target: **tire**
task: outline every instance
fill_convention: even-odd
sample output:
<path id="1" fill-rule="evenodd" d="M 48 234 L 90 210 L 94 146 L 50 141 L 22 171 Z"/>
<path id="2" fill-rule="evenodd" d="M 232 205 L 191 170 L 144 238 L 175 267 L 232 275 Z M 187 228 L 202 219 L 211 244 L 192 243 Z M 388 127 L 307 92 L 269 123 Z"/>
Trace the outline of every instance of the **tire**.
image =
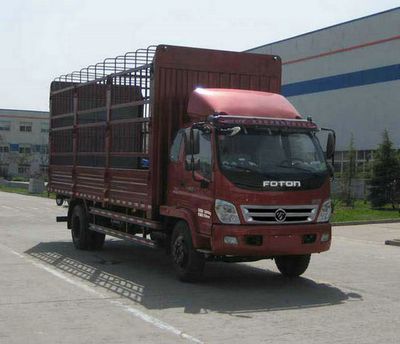
<path id="1" fill-rule="evenodd" d="M 81 250 L 85 250 L 89 248 L 89 233 L 87 217 L 84 208 L 80 205 L 75 205 L 72 212 L 71 225 L 71 230 L 72 240 L 75 247 L 76 248 Z"/>
<path id="2" fill-rule="evenodd" d="M 311 255 L 307 254 L 308 255 L 295 255 L 281 256 L 275 257 L 275 262 L 278 269 L 283 276 L 293 278 L 298 277 L 304 273 L 308 267 L 310 261 Z"/>
<path id="3" fill-rule="evenodd" d="M 105 234 L 94 231 L 89 230 L 90 239 L 89 242 L 89 249 L 94 250 L 100 250 L 103 248 L 105 240 Z"/>
<path id="4" fill-rule="evenodd" d="M 104 244 L 105 238 L 105 234 L 89 230 L 89 225 L 88 220 L 85 209 L 82 205 L 77 205 L 73 208 L 72 215 L 72 223 L 71 230 L 72 240 L 76 249 L 85 250 L 89 249 L 94 250 L 98 250 L 102 248 Z"/>
<path id="5" fill-rule="evenodd" d="M 178 221 L 174 227 L 171 243 L 171 253 L 174 267 L 179 279 L 184 282 L 194 282 L 200 280 L 203 274 L 205 263 L 205 259 L 203 255 L 195 250 L 193 246 L 190 230 L 186 222 L 182 221 Z"/>
<path id="6" fill-rule="evenodd" d="M 157 247 L 161 248 L 165 248 L 166 244 L 166 240 L 162 238 L 156 233 L 152 232 L 151 234 L 150 232 L 150 239 L 154 241 L 156 243 Z"/>

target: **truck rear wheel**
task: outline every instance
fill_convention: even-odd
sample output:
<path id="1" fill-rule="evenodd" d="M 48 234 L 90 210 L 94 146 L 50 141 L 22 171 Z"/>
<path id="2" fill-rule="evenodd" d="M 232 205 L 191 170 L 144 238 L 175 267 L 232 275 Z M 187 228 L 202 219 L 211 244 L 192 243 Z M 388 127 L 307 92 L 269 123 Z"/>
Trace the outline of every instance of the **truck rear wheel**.
<path id="1" fill-rule="evenodd" d="M 193 282 L 199 280 L 202 276 L 204 270 L 205 260 L 204 256 L 193 248 L 193 245 L 190 230 L 186 222 L 180 220 L 175 226 L 173 231 L 171 243 L 171 250 L 174 267 L 180 280 L 184 282 Z"/>
<path id="2" fill-rule="evenodd" d="M 104 234 L 89 230 L 89 225 L 87 216 L 85 210 L 83 206 L 78 204 L 74 206 L 72 213 L 72 219 L 71 233 L 74 246 L 78 249 L 83 250 L 91 249 L 96 250 L 100 249 L 103 247 L 105 239 L 105 234 Z"/>
<path id="3" fill-rule="evenodd" d="M 89 248 L 93 250 L 99 250 L 103 248 L 105 240 L 105 234 L 89 230 L 90 235 Z"/>
<path id="4" fill-rule="evenodd" d="M 287 277 L 297 277 L 301 275 L 305 272 L 308 267 L 310 261 L 311 255 L 307 254 L 308 255 L 297 255 L 279 256 L 275 257 L 275 262 L 277 267 L 281 274 Z"/>
<path id="5" fill-rule="evenodd" d="M 88 235 L 89 237 L 88 223 L 84 208 L 80 205 L 75 205 L 72 212 L 71 225 L 71 230 L 72 240 L 74 245 L 76 249 L 84 250 L 88 249 L 89 240 Z"/>

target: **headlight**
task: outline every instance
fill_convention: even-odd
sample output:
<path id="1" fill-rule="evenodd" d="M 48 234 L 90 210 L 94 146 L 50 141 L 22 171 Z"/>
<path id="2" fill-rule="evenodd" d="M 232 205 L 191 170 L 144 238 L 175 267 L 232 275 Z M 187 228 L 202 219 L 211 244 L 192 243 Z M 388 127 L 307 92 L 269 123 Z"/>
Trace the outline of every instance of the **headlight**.
<path id="1" fill-rule="evenodd" d="M 331 200 L 329 199 L 323 203 L 318 217 L 317 222 L 328 222 L 330 219 L 332 212 L 332 207 Z"/>
<path id="2" fill-rule="evenodd" d="M 240 220 L 236 209 L 235 206 L 231 203 L 222 200 L 216 199 L 215 204 L 215 211 L 218 218 L 222 223 L 227 224 L 240 224 Z"/>

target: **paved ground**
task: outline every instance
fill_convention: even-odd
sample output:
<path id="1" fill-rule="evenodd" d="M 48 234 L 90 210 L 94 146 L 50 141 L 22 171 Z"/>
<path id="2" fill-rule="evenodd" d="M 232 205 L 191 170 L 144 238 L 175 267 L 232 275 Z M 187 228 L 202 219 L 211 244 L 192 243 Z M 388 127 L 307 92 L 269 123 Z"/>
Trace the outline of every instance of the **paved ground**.
<path id="1" fill-rule="evenodd" d="M 210 264 L 207 268 L 205 281 L 195 285 L 179 283 L 175 278 L 168 258 L 163 252 L 137 246 L 116 240 L 107 241 L 104 251 L 92 252 L 74 250 L 64 223 L 55 224 L 55 215 L 64 215 L 65 209 L 56 206 L 54 200 L 19 195 L 0 192 L 0 343 L 177 343 L 181 342 L 236 343 L 400 343 L 400 247 L 384 246 L 384 239 L 400 238 L 400 224 L 339 227 L 335 228 L 332 249 L 327 253 L 313 256 L 311 264 L 304 277 L 294 281 L 284 279 L 278 274 L 272 261 L 262 261 L 250 264 Z"/>

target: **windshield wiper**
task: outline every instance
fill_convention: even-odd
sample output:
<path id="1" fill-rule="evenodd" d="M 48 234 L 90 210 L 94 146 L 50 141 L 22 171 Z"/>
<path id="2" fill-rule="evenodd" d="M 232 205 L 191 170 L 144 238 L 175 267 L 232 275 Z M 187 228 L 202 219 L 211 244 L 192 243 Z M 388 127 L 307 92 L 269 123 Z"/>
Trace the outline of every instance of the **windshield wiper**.
<path id="1" fill-rule="evenodd" d="M 292 168 L 303 171 L 308 172 L 314 175 L 315 177 L 317 174 L 317 172 L 306 168 L 295 165 L 277 165 L 278 167 L 287 168 Z"/>
<path id="2" fill-rule="evenodd" d="M 235 185 L 247 187 L 251 188 L 255 188 L 259 189 L 258 188 L 262 187 L 262 185 L 258 186 L 259 185 L 254 185 L 250 184 L 242 183 L 235 181 L 234 183 Z"/>
<path id="3" fill-rule="evenodd" d="M 222 165 L 225 167 L 232 168 L 245 171 L 250 172 L 255 172 L 259 173 L 259 171 L 251 168 L 238 165 L 224 164 Z"/>

